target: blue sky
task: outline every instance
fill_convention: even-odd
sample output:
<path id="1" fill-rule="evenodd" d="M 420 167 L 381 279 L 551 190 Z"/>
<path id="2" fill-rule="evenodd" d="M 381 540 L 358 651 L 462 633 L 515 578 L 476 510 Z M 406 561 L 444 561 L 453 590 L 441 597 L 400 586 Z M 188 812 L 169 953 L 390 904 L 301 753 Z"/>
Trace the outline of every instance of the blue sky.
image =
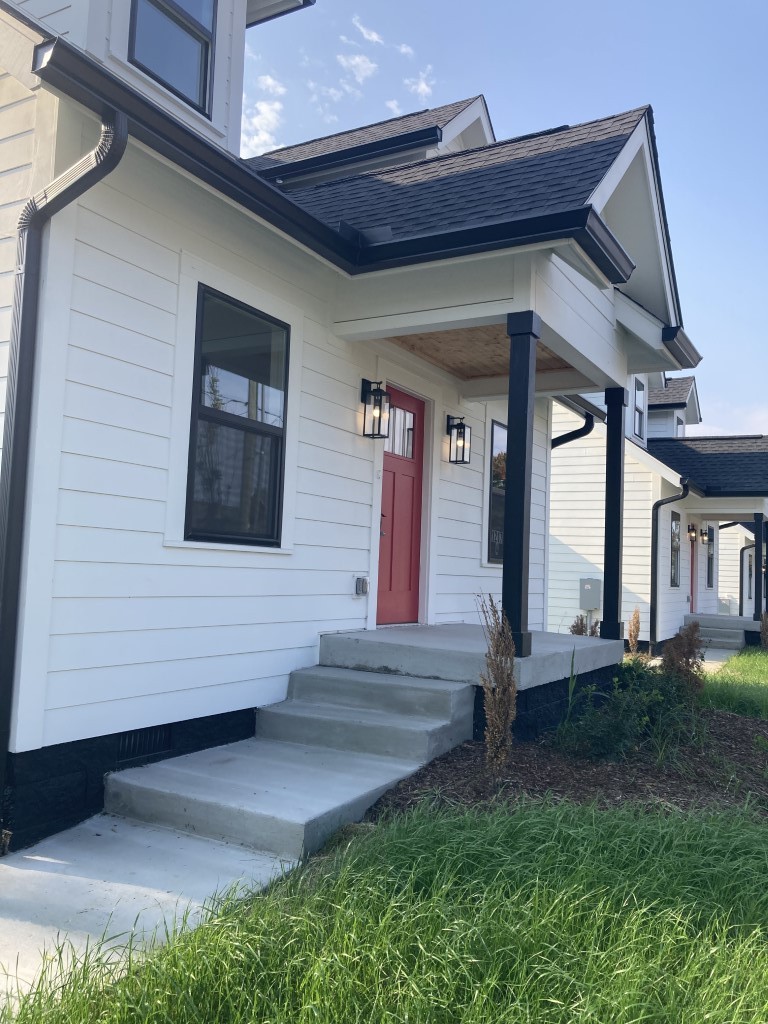
<path id="1" fill-rule="evenodd" d="M 663 185 L 686 330 L 705 358 L 696 372 L 707 433 L 768 433 L 768 343 L 765 269 L 768 226 L 768 80 L 764 47 L 768 36 L 767 0 L 733 0 L 729 5 L 705 0 L 649 0 L 632 6 L 605 0 L 543 0 L 525 5 L 509 0 L 460 3 L 455 0 L 319 0 L 312 8 L 249 30 L 247 43 L 243 150 L 246 155 L 483 93 L 499 139 L 569 123 L 573 124 L 651 103 L 654 109 Z"/>

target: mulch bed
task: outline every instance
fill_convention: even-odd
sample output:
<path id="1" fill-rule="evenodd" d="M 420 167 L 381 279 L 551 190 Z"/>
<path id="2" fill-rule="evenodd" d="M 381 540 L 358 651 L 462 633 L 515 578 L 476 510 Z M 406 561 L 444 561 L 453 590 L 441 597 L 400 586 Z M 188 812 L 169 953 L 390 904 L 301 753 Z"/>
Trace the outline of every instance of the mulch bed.
<path id="1" fill-rule="evenodd" d="M 509 766 L 501 777 L 491 777 L 484 768 L 483 744 L 469 741 L 430 763 L 386 793 L 369 811 L 366 820 L 373 821 L 390 812 L 405 810 L 424 800 L 455 806 L 483 804 L 494 800 L 549 796 L 605 806 L 631 801 L 676 809 L 742 807 L 748 799 L 751 808 L 768 816 L 768 722 L 719 711 L 704 712 L 704 740 L 700 745 L 680 748 L 661 765 L 645 750 L 624 761 L 591 761 L 567 756 L 549 745 L 546 737 L 538 741 L 515 744 Z"/>

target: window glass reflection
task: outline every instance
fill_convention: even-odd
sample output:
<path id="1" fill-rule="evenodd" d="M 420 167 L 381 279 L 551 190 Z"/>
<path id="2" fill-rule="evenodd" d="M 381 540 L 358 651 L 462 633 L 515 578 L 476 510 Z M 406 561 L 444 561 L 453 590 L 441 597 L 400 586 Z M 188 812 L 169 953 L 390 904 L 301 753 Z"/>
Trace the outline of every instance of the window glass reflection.
<path id="1" fill-rule="evenodd" d="M 390 426 L 389 435 L 385 441 L 385 451 L 397 455 L 408 458 L 413 458 L 413 445 L 414 417 L 413 413 L 393 406 L 390 413 Z"/>

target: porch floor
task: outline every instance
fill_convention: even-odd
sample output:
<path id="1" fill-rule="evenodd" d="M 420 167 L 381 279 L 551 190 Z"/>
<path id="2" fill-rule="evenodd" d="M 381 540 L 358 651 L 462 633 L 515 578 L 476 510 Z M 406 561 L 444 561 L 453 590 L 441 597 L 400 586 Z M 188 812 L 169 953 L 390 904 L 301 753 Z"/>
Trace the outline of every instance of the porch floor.
<path id="1" fill-rule="evenodd" d="M 468 623 L 449 623 L 437 625 L 411 625 L 382 627 L 375 629 L 323 635 L 321 639 L 321 663 L 366 670 L 477 683 L 485 666 L 486 639 L 482 626 Z M 528 658 L 517 659 L 515 669 L 518 689 L 526 689 L 569 678 L 572 670 L 579 675 L 620 663 L 624 654 L 624 641 L 538 631 L 532 633 L 532 653 Z"/>

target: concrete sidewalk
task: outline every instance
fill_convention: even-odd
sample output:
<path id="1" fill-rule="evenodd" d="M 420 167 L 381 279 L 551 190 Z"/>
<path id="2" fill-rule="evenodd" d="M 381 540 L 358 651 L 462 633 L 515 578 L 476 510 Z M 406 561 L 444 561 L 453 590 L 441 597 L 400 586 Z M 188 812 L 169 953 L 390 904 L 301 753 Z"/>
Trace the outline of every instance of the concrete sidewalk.
<path id="1" fill-rule="evenodd" d="M 714 647 L 710 647 L 705 650 L 704 671 L 710 674 L 717 671 L 728 661 L 740 652 L 732 649 L 722 649 Z"/>
<path id="2" fill-rule="evenodd" d="M 68 942 L 78 952 L 103 940 L 106 948 L 118 952 L 130 941 L 144 943 L 185 918 L 194 923 L 211 897 L 239 884 L 246 889 L 261 888 L 293 865 L 278 858 L 233 845 L 102 814 L 92 818 L 74 828 L 0 860 L 0 1000 L 31 983 L 40 971 L 44 955 L 52 953 L 60 942 Z"/>

